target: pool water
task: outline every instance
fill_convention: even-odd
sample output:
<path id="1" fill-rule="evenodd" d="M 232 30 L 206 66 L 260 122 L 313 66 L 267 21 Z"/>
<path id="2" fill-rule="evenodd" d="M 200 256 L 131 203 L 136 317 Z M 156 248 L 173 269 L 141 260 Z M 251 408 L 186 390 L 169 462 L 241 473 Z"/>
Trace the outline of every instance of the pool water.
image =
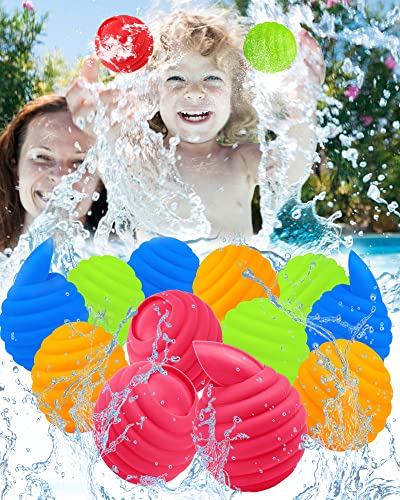
<path id="1" fill-rule="evenodd" d="M 389 272 L 393 274 L 398 274 L 400 267 L 400 235 L 394 234 L 389 234 L 387 235 L 368 235 L 354 238 L 354 241 L 352 249 L 369 264 L 376 277 L 379 277 L 382 273 Z"/>

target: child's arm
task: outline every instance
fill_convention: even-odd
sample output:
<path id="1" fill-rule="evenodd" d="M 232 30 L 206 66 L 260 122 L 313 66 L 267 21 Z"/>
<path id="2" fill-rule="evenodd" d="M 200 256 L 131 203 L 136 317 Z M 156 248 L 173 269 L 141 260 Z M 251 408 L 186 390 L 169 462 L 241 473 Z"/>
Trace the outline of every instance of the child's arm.
<path id="1" fill-rule="evenodd" d="M 282 154 L 286 154 L 287 158 L 285 164 L 287 168 L 286 175 L 287 185 L 290 186 L 305 181 L 310 173 L 310 168 L 314 162 L 314 157 L 317 145 L 316 122 L 316 111 L 318 95 L 318 87 L 323 83 L 325 76 L 325 66 L 320 48 L 316 41 L 304 30 L 299 34 L 300 44 L 300 54 L 307 71 L 308 80 L 299 81 L 298 74 L 296 80 L 289 71 L 282 85 L 283 91 L 277 95 L 276 107 L 278 111 L 275 124 L 279 125 L 276 129 L 279 139 L 276 143 L 278 147 L 269 151 L 266 168 L 272 172 L 278 168 L 282 160 Z M 258 182 L 258 168 L 261 156 L 258 144 L 248 144 L 246 148 L 242 149 L 245 154 L 245 160 L 254 183 Z"/>
<path id="2" fill-rule="evenodd" d="M 107 133 L 107 139 L 110 146 L 114 146 L 116 140 L 119 136 L 121 131 L 121 126 L 123 119 L 130 119 L 134 116 L 135 102 L 135 96 L 131 93 L 127 94 L 125 99 L 126 103 L 123 107 L 119 106 L 122 98 L 121 93 L 118 89 L 106 88 L 100 84 L 99 79 L 98 60 L 93 56 L 84 57 L 81 75 L 75 80 L 67 91 L 65 96 L 75 124 L 95 139 L 96 138 L 95 125 L 95 118 L 99 100 L 106 109 L 106 114 L 110 121 L 110 127 Z M 118 120 L 111 120 L 112 112 L 118 108 L 121 118 Z"/>

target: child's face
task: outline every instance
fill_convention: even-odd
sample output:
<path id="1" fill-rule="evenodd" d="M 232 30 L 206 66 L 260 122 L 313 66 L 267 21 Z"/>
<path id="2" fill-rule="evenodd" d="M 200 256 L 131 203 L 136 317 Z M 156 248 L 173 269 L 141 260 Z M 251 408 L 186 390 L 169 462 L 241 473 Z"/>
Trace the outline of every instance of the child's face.
<path id="1" fill-rule="evenodd" d="M 168 130 L 170 135 L 179 135 L 182 141 L 193 143 L 202 143 L 215 139 L 220 130 L 224 127 L 229 119 L 231 111 L 231 102 L 232 84 L 230 76 L 218 68 L 212 56 L 203 56 L 196 51 L 188 51 L 174 63 L 163 72 L 160 93 L 160 111 L 161 117 Z"/>
<path id="2" fill-rule="evenodd" d="M 73 124 L 70 113 L 66 112 L 56 112 L 38 116 L 32 119 L 27 128 L 25 139 L 22 146 L 18 163 L 19 193 L 21 202 L 26 212 L 25 225 L 30 224 L 46 207 L 54 187 L 60 183 L 63 176 L 75 171 L 84 160 L 87 152 L 92 144 L 90 138 L 82 131 Z M 91 206 L 93 193 L 101 185 L 99 176 L 86 173 L 79 182 L 73 185 L 74 189 L 80 192 L 87 193 L 87 197 L 77 205 L 78 219 L 84 220 Z"/>

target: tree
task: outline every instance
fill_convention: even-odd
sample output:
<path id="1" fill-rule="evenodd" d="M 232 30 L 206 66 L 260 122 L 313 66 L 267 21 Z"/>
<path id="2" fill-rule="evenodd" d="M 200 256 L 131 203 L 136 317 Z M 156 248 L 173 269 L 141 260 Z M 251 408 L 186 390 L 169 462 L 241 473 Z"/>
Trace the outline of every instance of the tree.
<path id="1" fill-rule="evenodd" d="M 322 192 L 326 193 L 325 199 L 317 203 L 318 214 L 327 217 L 340 210 L 343 216 L 338 221 L 363 229 L 370 229 L 378 231 L 399 230 L 399 222 L 396 199 L 400 196 L 400 99 L 398 76 L 394 70 L 396 63 L 387 48 L 367 48 L 363 45 L 353 43 L 353 39 L 340 35 L 347 30 L 354 32 L 360 22 L 360 28 L 380 26 L 383 34 L 395 37 L 399 35 L 399 21 L 389 22 L 382 19 L 384 9 L 377 7 L 373 13 L 366 8 L 363 14 L 350 4 L 353 0 L 278 0 L 284 9 L 296 3 L 302 5 L 306 4 L 311 8 L 317 23 L 330 13 L 334 21 L 335 36 L 316 37 L 322 48 L 327 66 L 326 82 L 328 102 L 320 104 L 322 126 L 330 124 L 336 127 L 339 132 L 328 140 L 319 151 L 322 161 L 315 165 L 313 173 L 303 188 L 302 201 L 309 201 Z M 239 11 L 245 15 L 249 0 L 235 0 Z"/>
<path id="2" fill-rule="evenodd" d="M 38 18 L 34 10 L 25 9 L 16 11 L 11 15 L 0 5 L 0 73 L 3 83 L 0 87 L 0 130 L 6 125 L 25 103 L 34 97 L 37 86 L 37 82 L 40 78 L 33 52 L 34 47 L 41 43 L 40 37 L 42 33 L 47 14 Z"/>

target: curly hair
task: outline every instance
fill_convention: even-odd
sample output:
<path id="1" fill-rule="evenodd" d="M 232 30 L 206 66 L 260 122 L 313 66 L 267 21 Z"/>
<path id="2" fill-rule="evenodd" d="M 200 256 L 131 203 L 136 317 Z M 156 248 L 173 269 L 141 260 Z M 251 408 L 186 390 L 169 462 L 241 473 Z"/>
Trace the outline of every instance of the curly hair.
<path id="1" fill-rule="evenodd" d="M 256 136 L 257 114 L 252 104 L 253 97 L 247 85 L 247 72 L 251 69 L 243 54 L 243 42 L 246 31 L 244 27 L 240 22 L 238 15 L 231 10 L 214 7 L 203 11 L 192 12 L 178 11 L 173 13 L 152 25 L 152 33 L 154 37 L 154 49 L 152 57 L 146 67 L 146 71 L 152 71 L 173 58 L 185 49 L 198 51 L 202 56 L 213 56 L 218 68 L 230 75 L 232 79 L 232 89 L 231 112 L 229 120 L 221 131 L 218 139 L 222 144 L 229 145 L 237 143 L 252 142 Z M 152 129 L 165 135 L 168 131 L 158 111 L 149 122 Z"/>
<path id="2" fill-rule="evenodd" d="M 70 112 L 65 98 L 57 95 L 45 95 L 27 103 L 17 114 L 4 130 L 0 137 L 0 205 L 1 209 L 0 218 L 0 252 L 7 248 L 14 248 L 22 231 L 26 212 L 21 203 L 19 194 L 16 188 L 18 181 L 18 165 L 20 154 L 26 135 L 29 123 L 37 116 L 57 112 Z M 99 199 L 93 203 L 87 219 L 88 226 L 94 231 L 107 209 L 107 194 L 104 187 Z"/>

